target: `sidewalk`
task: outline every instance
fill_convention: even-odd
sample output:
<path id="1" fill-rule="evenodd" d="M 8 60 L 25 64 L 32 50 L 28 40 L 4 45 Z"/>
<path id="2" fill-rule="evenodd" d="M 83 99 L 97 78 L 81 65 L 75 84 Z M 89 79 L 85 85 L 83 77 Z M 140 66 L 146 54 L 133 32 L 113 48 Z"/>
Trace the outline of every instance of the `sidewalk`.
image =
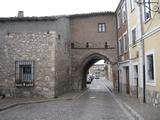
<path id="1" fill-rule="evenodd" d="M 137 98 L 127 95 L 126 95 L 119 93 L 113 91 L 113 86 L 111 81 L 107 80 L 106 79 L 105 83 L 107 87 L 111 93 L 112 94 L 117 98 L 115 99 L 118 99 L 123 106 L 135 119 L 136 120 L 160 120 L 160 107 L 155 107 L 152 105 L 148 103 L 144 103 L 140 102 Z"/>
<path id="2" fill-rule="evenodd" d="M 67 93 L 63 95 L 58 97 L 59 98 L 47 98 L 49 99 L 45 98 L 8 98 L 0 99 L 0 111 L 3 111 L 7 109 L 21 105 L 27 104 L 40 103 L 52 101 L 67 100 L 71 100 L 76 99 L 82 94 L 83 94 L 84 91 L 75 91 L 73 92 Z"/>
<path id="3" fill-rule="evenodd" d="M 127 95 L 121 94 L 122 93 L 113 92 L 113 91 L 112 89 L 112 94 L 118 99 L 123 106 L 135 119 L 136 120 L 160 120 L 160 107 L 155 107 L 152 105 L 148 103 L 144 103 L 140 102 L 137 98 Z"/>
<path id="4" fill-rule="evenodd" d="M 141 102 L 137 99 L 133 97 L 125 95 L 119 94 L 121 93 L 115 93 L 114 91 L 114 93 L 119 100 L 120 98 L 120 100 L 125 108 L 133 115 L 136 120 L 160 120 L 160 108 L 152 106 L 151 104 L 147 103 L 143 103 Z"/>

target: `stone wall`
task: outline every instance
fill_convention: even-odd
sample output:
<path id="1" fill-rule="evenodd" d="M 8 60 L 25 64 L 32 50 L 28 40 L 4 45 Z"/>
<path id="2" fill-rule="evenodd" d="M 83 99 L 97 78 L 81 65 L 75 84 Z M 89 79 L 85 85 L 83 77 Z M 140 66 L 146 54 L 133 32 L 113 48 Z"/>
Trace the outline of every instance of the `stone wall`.
<path id="1" fill-rule="evenodd" d="M 55 62 L 54 64 L 55 58 L 55 49 L 56 33 L 54 32 L 41 32 L 35 33 L 31 32 L 25 33 L 16 32 L 14 33 L 10 33 L 5 35 L 5 39 L 3 42 L 3 49 L 1 49 L 1 58 L 0 67 L 1 73 L 0 71 L 1 76 L 0 81 L 0 85 L 3 90 L 4 94 L 8 96 L 21 97 L 35 97 L 39 96 L 48 97 L 54 97 L 54 93 L 55 75 Z M 22 61 L 24 60 L 32 60 L 35 62 L 34 67 L 34 86 L 32 87 L 28 87 L 24 86 L 16 87 L 15 82 L 15 61 Z"/>
<path id="2" fill-rule="evenodd" d="M 57 21 L 57 29 L 58 33 L 56 43 L 56 49 L 55 53 L 56 61 L 55 59 L 56 71 L 56 83 L 55 87 L 56 97 L 71 90 L 72 88 L 70 79 L 71 69 L 71 65 L 70 48 L 70 26 L 69 19 L 67 18 L 62 18 L 58 20 Z"/>
<path id="3" fill-rule="evenodd" d="M 20 20 L 19 18 L 6 19 L 6 21 L 0 19 L 0 54 L 1 58 L 0 61 L 1 65 L 0 70 L 0 87 L 1 91 L 9 96 L 13 96 L 22 97 L 26 96 L 31 97 L 37 96 L 50 97 L 55 97 L 65 92 L 69 91 L 71 87 L 69 79 L 70 69 L 70 51 L 69 47 L 70 43 L 70 30 L 69 21 L 68 17 L 64 16 L 52 19 L 52 17 L 42 18 L 25 18 L 25 17 Z M 19 88 L 15 87 L 15 60 L 30 60 L 34 61 L 35 65 L 34 64 L 35 73 L 34 78 L 35 76 L 35 82 L 34 87 L 26 88 Z"/>
<path id="4" fill-rule="evenodd" d="M 160 107 L 160 93 L 157 91 L 150 91 L 146 90 L 146 102 L 150 103 L 154 106 L 156 107 Z"/>
<path id="5" fill-rule="evenodd" d="M 116 29 L 116 18 L 114 14 L 115 13 L 108 13 L 100 14 L 102 13 L 99 13 L 95 14 L 71 16 L 70 25 L 71 23 L 71 41 L 72 45 L 74 44 L 74 47 L 72 46 L 71 53 L 72 72 L 72 76 L 71 77 L 74 89 L 81 89 L 81 84 L 83 79 L 85 79 L 82 75 L 82 71 L 81 69 L 86 66 L 83 66 L 83 62 L 90 56 L 94 54 L 105 56 L 106 60 L 109 60 L 113 65 L 117 60 L 117 48 Z M 101 23 L 106 23 L 106 32 L 98 32 L 98 24 Z M 105 43 L 107 42 L 108 47 L 106 49 L 105 47 Z M 88 42 L 88 47 L 86 47 L 86 46 Z"/>

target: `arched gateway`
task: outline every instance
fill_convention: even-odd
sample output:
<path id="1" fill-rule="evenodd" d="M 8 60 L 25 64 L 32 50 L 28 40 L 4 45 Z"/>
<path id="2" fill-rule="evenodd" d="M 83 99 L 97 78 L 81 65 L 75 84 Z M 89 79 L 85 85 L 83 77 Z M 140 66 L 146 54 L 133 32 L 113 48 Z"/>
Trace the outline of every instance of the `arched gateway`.
<path id="1" fill-rule="evenodd" d="M 82 76 L 81 81 L 79 81 L 81 85 L 82 88 L 85 88 L 86 86 L 86 80 L 87 76 L 86 76 L 89 69 L 93 64 L 100 60 L 104 60 L 106 64 L 107 63 L 111 63 L 111 61 L 105 56 L 101 54 L 97 53 L 94 53 L 85 58 L 84 62 L 83 60 L 82 62 L 79 71 L 80 69 L 81 76 L 81 78 Z"/>
<path id="2" fill-rule="evenodd" d="M 116 75 L 117 71 L 116 69 L 117 63 L 116 65 L 117 59 L 117 52 L 116 31 L 116 19 L 114 13 L 107 12 L 105 13 L 99 13 L 87 14 L 75 15 L 71 16 L 70 20 L 71 30 L 71 76 L 73 89 L 81 89 L 86 87 L 86 75 L 89 68 L 96 62 L 102 59 L 106 62 L 111 64 L 113 72 L 113 80 L 116 81 Z"/>

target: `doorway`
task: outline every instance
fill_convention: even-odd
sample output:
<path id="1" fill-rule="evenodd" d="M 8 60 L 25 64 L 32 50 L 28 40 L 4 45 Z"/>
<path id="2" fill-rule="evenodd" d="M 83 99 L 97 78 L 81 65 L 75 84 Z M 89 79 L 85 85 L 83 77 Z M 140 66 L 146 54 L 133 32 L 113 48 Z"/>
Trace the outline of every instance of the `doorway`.
<path id="1" fill-rule="evenodd" d="M 138 97 L 138 86 L 139 88 L 138 79 L 138 65 L 135 65 L 134 68 L 134 78 L 135 84 L 136 94 L 137 99 Z"/>
<path id="2" fill-rule="evenodd" d="M 130 94 L 130 89 L 129 76 L 129 67 L 125 67 L 126 80 L 126 93 L 129 94 Z"/>

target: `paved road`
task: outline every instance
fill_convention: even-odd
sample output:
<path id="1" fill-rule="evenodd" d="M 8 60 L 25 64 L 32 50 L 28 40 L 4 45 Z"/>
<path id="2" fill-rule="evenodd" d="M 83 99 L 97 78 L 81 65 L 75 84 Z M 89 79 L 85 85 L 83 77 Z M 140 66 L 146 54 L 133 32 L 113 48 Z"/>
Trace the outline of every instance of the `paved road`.
<path id="1" fill-rule="evenodd" d="M 120 106 L 114 99 L 108 91 L 105 85 L 105 83 L 103 79 L 98 79 L 100 80 L 94 80 L 91 85 L 87 87 L 90 88 L 80 95 L 77 99 L 73 100 L 64 100 L 48 102 L 43 103 L 31 104 L 19 106 L 0 112 L 0 120 L 129 120 L 129 119 L 124 111 Z"/>

